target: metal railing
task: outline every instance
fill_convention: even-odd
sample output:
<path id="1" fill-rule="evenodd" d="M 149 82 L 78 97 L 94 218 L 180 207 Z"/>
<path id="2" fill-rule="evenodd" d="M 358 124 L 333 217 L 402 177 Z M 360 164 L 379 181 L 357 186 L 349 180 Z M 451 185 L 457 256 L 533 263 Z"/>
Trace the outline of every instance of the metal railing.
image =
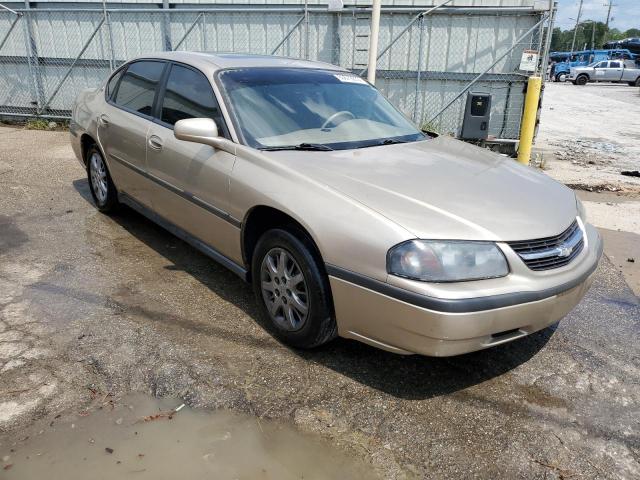
<path id="1" fill-rule="evenodd" d="M 350 7 L 334 12 L 320 6 L 252 6 L 197 8 L 113 8 L 107 4 L 100 8 L 0 9 L 0 115 L 69 118 L 73 98 L 84 88 L 98 86 L 113 69 L 135 56 L 168 49 L 273 54 L 322 61 L 342 66 L 362 76 L 366 75 L 371 8 Z M 544 55 L 544 28 L 548 23 L 548 12 L 525 7 L 486 8 L 449 6 L 449 1 L 440 0 L 432 8 L 394 7 L 382 9 L 375 83 L 391 101 L 419 125 L 444 133 L 457 135 L 462 121 L 465 93 L 472 88 L 493 94 L 490 134 L 498 138 L 517 139 L 524 97 L 524 87 L 530 73 L 518 70 L 523 50 L 535 50 L 541 59 Z"/>

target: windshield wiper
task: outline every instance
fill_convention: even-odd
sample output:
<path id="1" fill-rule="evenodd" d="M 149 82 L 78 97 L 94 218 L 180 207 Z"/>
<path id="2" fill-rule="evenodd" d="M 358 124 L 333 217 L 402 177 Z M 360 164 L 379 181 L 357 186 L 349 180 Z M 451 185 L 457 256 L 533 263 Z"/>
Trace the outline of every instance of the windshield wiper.
<path id="1" fill-rule="evenodd" d="M 407 141 L 390 138 L 388 138 L 383 140 L 377 145 L 390 145 L 395 144 L 408 143 Z"/>
<path id="2" fill-rule="evenodd" d="M 297 145 L 281 146 L 275 146 L 262 148 L 261 150 L 266 151 L 293 150 L 316 151 L 332 151 L 333 149 L 327 145 L 312 143 L 301 143 Z"/>
<path id="3" fill-rule="evenodd" d="M 376 143 L 366 144 L 355 148 L 366 148 L 378 146 L 397 144 L 408 143 L 407 141 L 390 138 L 387 138 Z"/>

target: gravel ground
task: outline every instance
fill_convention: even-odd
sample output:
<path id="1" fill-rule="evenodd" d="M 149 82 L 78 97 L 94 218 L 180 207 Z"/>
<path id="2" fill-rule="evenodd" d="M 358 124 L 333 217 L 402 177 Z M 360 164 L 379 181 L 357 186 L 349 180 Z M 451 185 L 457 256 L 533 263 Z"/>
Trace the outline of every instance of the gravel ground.
<path id="1" fill-rule="evenodd" d="M 622 171 L 640 171 L 640 89 L 618 84 L 589 84 L 583 87 L 565 83 L 548 83 L 545 88 L 542 116 L 536 148 L 544 162 L 544 170 L 552 177 L 576 189 L 585 205 L 590 222 L 601 229 L 605 240 L 605 252 L 623 275 L 635 293 L 640 296 L 640 178 L 620 175 Z"/>
<path id="2" fill-rule="evenodd" d="M 112 217 L 103 216 L 91 206 L 86 177 L 71 152 L 66 133 L 0 128 L 0 454 L 57 416 L 72 416 L 104 394 L 115 400 L 132 391 L 179 397 L 194 408 L 224 408 L 288 422 L 304 432 L 313 432 L 368 463 L 384 478 L 640 478 L 640 357 L 639 353 L 640 303 L 612 264 L 604 258 L 592 289 L 580 305 L 557 326 L 505 346 L 449 359 L 396 356 L 344 339 L 312 352 L 295 351 L 280 344 L 258 324 L 250 287 L 173 236 L 128 209 Z"/>
<path id="3" fill-rule="evenodd" d="M 546 83 L 539 132 L 536 142 L 536 149 L 543 156 L 546 170 L 550 175 L 564 183 L 595 191 L 620 191 L 640 194 L 640 178 L 621 175 L 621 171 L 640 170 L 640 89 L 623 84 L 588 84 L 584 86 L 575 86 L 569 83 Z"/>

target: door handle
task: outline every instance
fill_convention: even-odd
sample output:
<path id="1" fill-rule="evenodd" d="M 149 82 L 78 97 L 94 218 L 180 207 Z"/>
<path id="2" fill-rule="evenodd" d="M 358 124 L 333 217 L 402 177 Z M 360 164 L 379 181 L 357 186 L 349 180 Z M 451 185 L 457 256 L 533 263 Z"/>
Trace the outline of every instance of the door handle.
<path id="1" fill-rule="evenodd" d="M 162 141 L 159 137 L 155 135 L 151 135 L 148 140 L 148 145 L 153 149 L 158 151 L 162 150 L 163 145 Z"/>
<path id="2" fill-rule="evenodd" d="M 98 117 L 98 122 L 103 126 L 108 126 L 109 124 L 108 116 L 104 114 L 103 114 Z"/>

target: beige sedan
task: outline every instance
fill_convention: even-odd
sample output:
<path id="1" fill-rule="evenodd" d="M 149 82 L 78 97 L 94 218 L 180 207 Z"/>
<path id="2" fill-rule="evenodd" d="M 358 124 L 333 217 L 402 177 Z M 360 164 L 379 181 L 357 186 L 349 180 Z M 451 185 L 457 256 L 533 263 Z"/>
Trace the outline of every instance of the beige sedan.
<path id="1" fill-rule="evenodd" d="M 213 258 L 252 284 L 261 313 L 279 339 L 295 347 L 307 348 L 320 345 L 340 335 L 400 354 L 455 355 L 509 342 L 560 321 L 581 299 L 589 287 L 603 248 L 596 229 L 587 223 L 583 209 L 572 191 L 538 172 L 489 151 L 443 136 L 428 136 L 415 127 L 371 85 L 347 71 L 328 64 L 264 56 L 169 52 L 132 60 L 115 71 L 101 87 L 81 93 L 74 106 L 70 141 L 87 174 L 97 208 L 106 214 L 125 203 Z"/>

